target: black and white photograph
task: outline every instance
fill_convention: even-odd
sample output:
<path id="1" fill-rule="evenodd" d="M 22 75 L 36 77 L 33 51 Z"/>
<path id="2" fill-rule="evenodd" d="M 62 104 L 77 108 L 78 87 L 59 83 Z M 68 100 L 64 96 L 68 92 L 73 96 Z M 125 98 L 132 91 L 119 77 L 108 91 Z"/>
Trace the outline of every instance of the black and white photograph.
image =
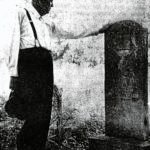
<path id="1" fill-rule="evenodd" d="M 150 51 L 150 0 L 0 0 L 0 149 L 3 150 L 150 150 Z"/>

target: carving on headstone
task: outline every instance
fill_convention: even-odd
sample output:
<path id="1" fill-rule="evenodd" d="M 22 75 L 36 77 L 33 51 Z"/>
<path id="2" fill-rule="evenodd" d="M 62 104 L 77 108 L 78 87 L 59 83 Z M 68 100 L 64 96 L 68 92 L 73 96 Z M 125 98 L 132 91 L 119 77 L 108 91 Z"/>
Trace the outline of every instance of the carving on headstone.
<path id="1" fill-rule="evenodd" d="M 111 25 L 105 34 L 105 98 L 106 120 L 106 134 L 110 136 L 121 137 L 133 137 L 139 139 L 146 139 L 148 136 L 148 122 L 147 118 L 148 112 L 147 105 L 148 107 L 147 98 L 147 43 L 145 43 L 147 36 L 147 30 L 143 29 L 140 25 L 132 21 L 122 21 L 115 24 Z"/>

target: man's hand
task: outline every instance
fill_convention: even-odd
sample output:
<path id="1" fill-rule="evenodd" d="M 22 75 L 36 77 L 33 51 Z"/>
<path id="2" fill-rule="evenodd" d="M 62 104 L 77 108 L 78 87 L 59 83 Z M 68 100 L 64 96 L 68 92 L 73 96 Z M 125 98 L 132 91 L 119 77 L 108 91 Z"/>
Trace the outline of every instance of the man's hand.
<path id="1" fill-rule="evenodd" d="M 105 31 L 112 25 L 108 23 L 109 24 L 107 24 L 103 26 L 99 29 L 94 31 L 89 32 L 91 31 L 88 32 L 90 33 L 88 33 L 83 37 L 96 36 L 100 34 L 105 33 Z"/>
<path id="2" fill-rule="evenodd" d="M 86 29 L 81 33 L 78 35 L 74 35 L 73 33 L 67 32 L 62 29 L 58 28 L 53 24 L 52 31 L 54 37 L 65 39 L 76 39 L 83 38 L 91 36 L 96 36 L 100 34 L 105 32 L 111 25 L 112 24 L 107 23 L 109 24 L 107 24 L 103 26 L 99 29 L 91 29 L 93 28 Z"/>

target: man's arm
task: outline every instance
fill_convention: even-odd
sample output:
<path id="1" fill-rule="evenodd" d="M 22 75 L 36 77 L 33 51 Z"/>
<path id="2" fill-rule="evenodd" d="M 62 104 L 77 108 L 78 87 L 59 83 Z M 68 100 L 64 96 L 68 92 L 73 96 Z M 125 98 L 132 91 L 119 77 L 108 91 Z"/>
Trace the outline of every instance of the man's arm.
<path id="1" fill-rule="evenodd" d="M 16 8 L 11 8 L 11 10 L 5 14 L 6 19 L 2 18 L 3 20 L 3 26 L 0 26 L 0 34 L 1 32 L 0 41 L 1 39 L 0 48 L 0 60 L 6 64 L 8 68 L 9 72 L 10 70 L 11 75 L 17 76 L 17 60 L 19 51 L 20 43 L 20 28 L 18 8 L 14 7 Z M 15 69 L 12 69 L 13 68 Z"/>
<path id="2" fill-rule="evenodd" d="M 77 39 L 82 37 L 84 33 L 82 33 L 78 35 L 76 35 L 70 32 L 65 31 L 61 28 L 56 27 L 56 26 L 54 23 L 51 28 L 52 32 L 52 35 L 55 37 L 62 39 Z"/>
<path id="3" fill-rule="evenodd" d="M 105 25 L 99 29 L 91 30 L 86 30 L 81 33 L 78 35 L 76 35 L 72 33 L 65 31 L 62 29 L 57 28 L 53 23 L 52 28 L 52 33 L 54 37 L 56 37 L 64 39 L 78 39 L 92 36 L 96 36 L 100 34 L 105 32 L 105 30 L 111 25 L 109 24 Z"/>
<path id="4" fill-rule="evenodd" d="M 105 33 L 105 31 L 112 25 L 109 23 L 107 24 L 106 24 L 99 29 L 96 29 L 92 31 L 87 32 L 85 36 L 83 37 L 96 36 L 100 34 Z"/>

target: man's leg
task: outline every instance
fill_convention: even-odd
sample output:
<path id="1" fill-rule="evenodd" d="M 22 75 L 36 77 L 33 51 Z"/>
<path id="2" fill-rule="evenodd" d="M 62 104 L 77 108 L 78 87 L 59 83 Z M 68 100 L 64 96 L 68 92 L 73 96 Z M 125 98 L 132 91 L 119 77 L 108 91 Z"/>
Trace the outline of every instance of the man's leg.
<path id="1" fill-rule="evenodd" d="M 37 106 L 35 105 L 34 109 L 34 113 L 31 113 L 30 117 L 26 120 L 19 134 L 18 133 L 17 142 L 18 150 L 44 150 L 47 138 L 49 126 L 51 112 L 51 108 L 50 103 L 46 103 L 44 104 L 40 104 Z"/>

